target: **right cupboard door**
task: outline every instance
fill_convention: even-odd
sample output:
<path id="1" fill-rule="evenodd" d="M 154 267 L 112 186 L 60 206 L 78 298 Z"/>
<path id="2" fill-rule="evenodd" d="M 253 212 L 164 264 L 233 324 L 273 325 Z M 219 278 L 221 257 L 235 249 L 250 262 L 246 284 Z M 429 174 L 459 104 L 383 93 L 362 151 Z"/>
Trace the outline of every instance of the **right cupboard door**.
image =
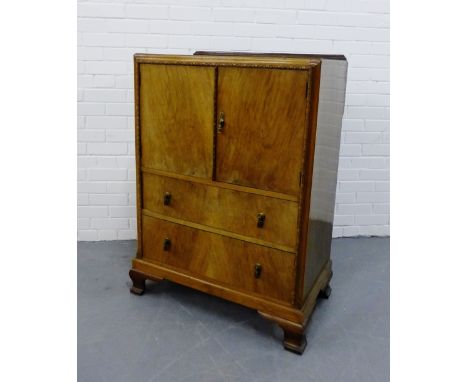
<path id="1" fill-rule="evenodd" d="M 294 195 L 299 194 L 306 118 L 307 90 L 308 72 L 304 70 L 251 68 L 218 67 L 217 115 L 216 180 L 261 189 Z"/>

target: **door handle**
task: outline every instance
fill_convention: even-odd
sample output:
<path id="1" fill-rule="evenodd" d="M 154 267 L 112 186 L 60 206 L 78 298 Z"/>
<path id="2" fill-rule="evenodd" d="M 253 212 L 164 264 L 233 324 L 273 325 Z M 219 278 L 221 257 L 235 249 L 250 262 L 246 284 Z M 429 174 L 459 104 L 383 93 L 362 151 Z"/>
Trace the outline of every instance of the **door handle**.
<path id="1" fill-rule="evenodd" d="M 221 111 L 219 116 L 217 128 L 218 133 L 222 133 L 224 129 L 225 121 L 224 116 L 224 112 Z"/>

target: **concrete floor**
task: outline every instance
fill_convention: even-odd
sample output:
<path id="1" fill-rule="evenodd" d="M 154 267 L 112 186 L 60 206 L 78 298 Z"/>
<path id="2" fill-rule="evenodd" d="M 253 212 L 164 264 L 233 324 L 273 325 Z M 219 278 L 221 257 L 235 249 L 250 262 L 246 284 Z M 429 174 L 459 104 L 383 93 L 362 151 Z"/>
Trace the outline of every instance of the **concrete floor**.
<path id="1" fill-rule="evenodd" d="M 128 270 L 135 251 L 135 241 L 93 242 L 78 242 L 78 382 L 159 381 L 253 381 L 376 382 L 389 380 L 389 238 L 359 238 L 355 239 L 337 239 L 333 241 L 332 254 L 334 275 L 331 284 L 333 291 L 329 300 L 320 300 L 307 330 L 308 346 L 301 357 L 282 349 L 282 331 L 274 324 L 262 319 L 253 310 L 165 281 L 158 285 L 147 281 L 147 291 L 142 297 L 129 294 Z"/>

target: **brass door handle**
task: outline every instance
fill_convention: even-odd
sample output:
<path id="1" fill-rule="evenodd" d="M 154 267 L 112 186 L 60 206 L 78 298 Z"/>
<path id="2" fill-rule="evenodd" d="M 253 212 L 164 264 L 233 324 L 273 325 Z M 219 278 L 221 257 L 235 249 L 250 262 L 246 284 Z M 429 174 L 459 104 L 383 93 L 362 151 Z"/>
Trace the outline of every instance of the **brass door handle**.
<path id="1" fill-rule="evenodd" d="M 169 238 L 165 238 L 163 244 L 163 250 L 165 251 L 169 251 L 171 246 L 171 240 Z"/>
<path id="2" fill-rule="evenodd" d="M 257 227 L 261 228 L 264 227 L 266 217 L 264 213 L 258 213 L 257 218 Z"/>
<path id="3" fill-rule="evenodd" d="M 169 192 L 165 192 L 164 197 L 164 205 L 170 205 L 172 197 L 170 193 Z"/>
<path id="4" fill-rule="evenodd" d="M 260 278 L 261 273 L 262 269 L 262 266 L 258 263 L 256 263 L 254 267 L 254 274 L 255 278 Z"/>
<path id="5" fill-rule="evenodd" d="M 222 132 L 224 129 L 225 121 L 224 116 L 224 112 L 220 112 L 217 128 L 218 133 L 222 133 Z"/>

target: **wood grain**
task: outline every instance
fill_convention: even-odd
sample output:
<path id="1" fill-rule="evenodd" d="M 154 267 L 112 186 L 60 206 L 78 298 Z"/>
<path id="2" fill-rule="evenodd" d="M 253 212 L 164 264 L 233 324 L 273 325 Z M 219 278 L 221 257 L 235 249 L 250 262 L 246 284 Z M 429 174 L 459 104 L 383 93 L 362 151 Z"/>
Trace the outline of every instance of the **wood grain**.
<path id="1" fill-rule="evenodd" d="M 259 58 L 263 57 L 276 58 L 301 58 L 342 60 L 346 61 L 346 57 L 344 55 L 322 54 L 297 53 L 259 52 L 237 52 L 233 51 L 229 52 L 221 51 L 198 51 L 194 52 L 194 56 L 229 56 L 246 58 L 255 57 Z"/>
<path id="2" fill-rule="evenodd" d="M 143 215 L 143 259 L 153 261 L 210 279 L 230 285 L 235 288 L 251 291 L 284 301 L 292 301 L 294 288 L 294 271 L 295 255 L 256 245 L 157 219 Z M 261 264 L 262 270 L 259 278 L 255 278 L 254 273 L 255 264 Z M 169 238 L 171 242 L 170 250 L 164 251 L 163 246 L 164 238 Z"/>
<path id="3" fill-rule="evenodd" d="M 306 112 L 306 87 L 308 76 L 307 71 L 293 70 L 276 70 L 241 68 L 223 68 L 218 71 L 218 116 L 223 111 L 225 116 L 225 126 L 222 132 L 217 134 L 216 167 L 216 180 L 295 195 L 299 194 Z"/>
<path id="4" fill-rule="evenodd" d="M 207 179 L 184 175 L 160 170 L 153 169 L 145 167 L 141 167 L 141 172 L 146 173 L 158 175 L 195 183 L 202 184 L 210 186 L 214 186 L 225 189 L 232 190 L 270 197 L 278 199 L 291 201 L 298 202 L 299 198 L 298 196 L 258 189 L 250 187 L 243 186 L 221 182 L 218 182 L 214 180 Z"/>
<path id="5" fill-rule="evenodd" d="M 141 170 L 140 172 L 141 164 L 141 150 L 140 139 L 141 135 L 140 126 L 140 69 L 139 64 L 134 57 L 134 82 L 135 86 L 134 93 L 134 102 L 135 124 L 135 152 L 136 174 L 136 213 L 137 235 L 137 246 L 136 257 L 139 258 L 141 257 L 141 203 Z"/>
<path id="6" fill-rule="evenodd" d="M 308 107 L 309 111 L 307 121 L 308 126 L 304 149 L 304 161 L 303 166 L 304 176 L 304 180 L 301 186 L 300 200 L 299 221 L 298 225 L 299 229 L 299 237 L 297 270 L 296 289 L 296 304 L 300 306 L 307 297 L 304 291 L 304 285 L 307 283 L 305 279 L 307 258 L 308 256 L 307 247 L 310 206 L 313 173 L 315 153 L 316 134 L 320 88 L 321 69 L 321 65 L 311 68 L 309 73 L 310 79 L 309 95 L 308 100 L 309 104 Z M 313 269 L 317 274 L 321 269 Z M 330 258 L 330 252 L 327 257 Z"/>
<path id="7" fill-rule="evenodd" d="M 194 67 L 178 65 L 161 65 L 141 64 L 140 69 L 140 103 L 141 165 L 147 167 L 183 174 L 207 178 L 212 178 L 214 99 L 214 69 L 209 67 Z"/>
<path id="8" fill-rule="evenodd" d="M 141 64 L 149 63 L 163 65 L 174 65 L 214 67 L 248 67 L 255 68 L 259 67 L 266 68 L 284 69 L 291 70 L 302 69 L 307 70 L 311 65 L 315 65 L 319 63 L 321 59 L 306 57 L 256 57 L 252 56 L 248 57 L 237 57 L 207 56 L 170 55 L 150 54 L 145 54 L 139 53 L 134 55 L 134 60 Z"/>
<path id="9" fill-rule="evenodd" d="M 132 269 L 144 274 L 149 280 L 153 277 L 160 279 L 166 279 L 189 287 L 242 305 L 251 308 L 279 315 L 284 318 L 299 322 L 302 322 L 302 311 L 294 307 L 290 303 L 270 298 L 264 295 L 260 295 L 251 291 L 245 291 L 233 288 L 229 285 L 215 280 L 208 280 L 182 270 L 152 261 L 148 261 L 137 258 L 132 259 Z"/>
<path id="10" fill-rule="evenodd" d="M 143 208 L 172 217 L 186 220 L 274 243 L 294 248 L 296 247 L 298 207 L 297 203 L 249 193 L 209 186 L 193 182 L 143 173 Z M 257 227 L 257 213 L 264 213 L 266 217 L 265 224 L 262 228 Z M 164 205 L 164 196 L 166 192 L 170 193 L 171 200 L 169 205 Z"/>
<path id="11" fill-rule="evenodd" d="M 141 214 L 148 216 L 185 226 L 208 232 L 213 233 L 235 239 L 258 245 L 271 248 L 285 252 L 288 252 L 292 254 L 296 254 L 295 248 L 289 247 L 282 245 L 265 241 L 260 239 L 250 237 L 232 232 L 231 232 L 201 224 L 188 221 L 153 212 L 152 211 L 143 209 Z"/>

